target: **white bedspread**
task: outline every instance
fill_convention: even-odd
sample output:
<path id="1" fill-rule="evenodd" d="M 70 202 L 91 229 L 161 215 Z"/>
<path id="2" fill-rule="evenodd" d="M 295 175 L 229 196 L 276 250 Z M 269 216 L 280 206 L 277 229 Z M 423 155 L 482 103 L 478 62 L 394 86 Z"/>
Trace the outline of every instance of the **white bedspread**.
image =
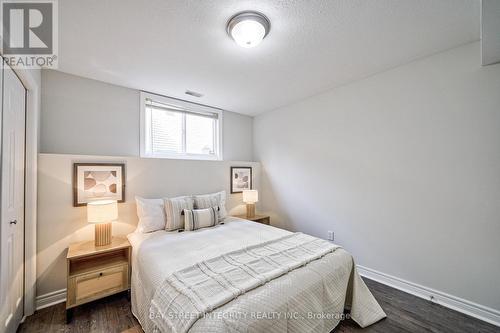
<path id="1" fill-rule="evenodd" d="M 232 331 L 265 332 L 328 332 L 336 326 L 341 318 L 345 306 L 350 307 L 353 319 L 363 327 L 375 322 L 386 316 L 356 272 L 352 257 L 341 248 L 272 280 L 259 287 L 252 289 L 194 321 L 188 332 L 227 332 Z M 128 235 L 133 247 L 132 299 L 132 311 L 139 320 L 146 333 L 158 331 L 150 316 L 151 301 L 157 289 L 174 273 L 192 266 L 202 261 L 215 258 L 228 253 L 278 239 L 293 234 L 287 231 L 244 220 L 228 219 L 224 225 L 190 232 L 170 233 L 162 231 L 149 234 L 135 234 Z M 176 332 L 168 325 L 161 329 L 165 332 Z M 182 314 L 182 308 L 177 313 Z"/>

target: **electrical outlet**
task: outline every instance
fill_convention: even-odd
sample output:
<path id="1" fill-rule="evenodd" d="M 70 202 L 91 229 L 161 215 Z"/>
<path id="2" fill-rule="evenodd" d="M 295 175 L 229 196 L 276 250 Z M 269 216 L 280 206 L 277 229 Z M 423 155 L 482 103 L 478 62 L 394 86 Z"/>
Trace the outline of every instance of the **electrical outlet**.
<path id="1" fill-rule="evenodd" d="M 333 241 L 334 241 L 334 232 L 332 231 L 328 231 L 328 240 Z"/>

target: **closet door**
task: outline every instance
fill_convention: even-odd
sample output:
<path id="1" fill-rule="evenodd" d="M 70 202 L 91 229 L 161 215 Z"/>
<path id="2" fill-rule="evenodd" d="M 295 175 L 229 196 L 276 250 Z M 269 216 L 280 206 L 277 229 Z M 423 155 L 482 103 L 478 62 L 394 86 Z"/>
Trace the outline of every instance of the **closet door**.
<path id="1" fill-rule="evenodd" d="M 1 231 L 0 244 L 1 248 L 0 259 L 1 293 L 0 304 L 1 308 L 0 317 L 0 332 L 15 332 L 22 317 L 23 309 L 24 250 L 24 195 L 25 149 L 25 102 L 26 90 L 15 74 L 7 65 L 3 64 L 2 136 L 1 173 Z"/>

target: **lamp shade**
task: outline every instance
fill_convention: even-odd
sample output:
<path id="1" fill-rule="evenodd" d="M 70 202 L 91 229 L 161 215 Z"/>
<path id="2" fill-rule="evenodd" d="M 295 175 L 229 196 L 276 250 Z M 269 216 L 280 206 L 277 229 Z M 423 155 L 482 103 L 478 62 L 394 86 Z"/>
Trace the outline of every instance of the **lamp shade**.
<path id="1" fill-rule="evenodd" d="M 87 219 L 89 223 L 107 223 L 117 219 L 118 217 L 117 200 L 101 200 L 99 201 L 92 201 L 87 204 Z"/>
<path id="2" fill-rule="evenodd" d="M 250 204 L 252 204 L 258 202 L 258 191 L 256 190 L 244 190 L 243 193 L 243 202 Z"/>

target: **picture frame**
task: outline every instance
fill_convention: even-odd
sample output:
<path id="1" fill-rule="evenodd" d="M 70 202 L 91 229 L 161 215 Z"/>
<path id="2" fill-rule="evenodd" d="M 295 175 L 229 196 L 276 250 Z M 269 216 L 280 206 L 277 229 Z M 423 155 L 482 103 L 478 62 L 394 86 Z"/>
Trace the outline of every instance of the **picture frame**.
<path id="1" fill-rule="evenodd" d="M 73 207 L 86 206 L 88 202 L 98 200 L 115 200 L 118 202 L 125 202 L 125 163 L 73 163 Z"/>
<path id="2" fill-rule="evenodd" d="M 230 184 L 231 194 L 240 193 L 244 190 L 248 190 L 253 189 L 253 182 L 252 167 L 243 166 L 245 167 L 230 167 Z"/>

